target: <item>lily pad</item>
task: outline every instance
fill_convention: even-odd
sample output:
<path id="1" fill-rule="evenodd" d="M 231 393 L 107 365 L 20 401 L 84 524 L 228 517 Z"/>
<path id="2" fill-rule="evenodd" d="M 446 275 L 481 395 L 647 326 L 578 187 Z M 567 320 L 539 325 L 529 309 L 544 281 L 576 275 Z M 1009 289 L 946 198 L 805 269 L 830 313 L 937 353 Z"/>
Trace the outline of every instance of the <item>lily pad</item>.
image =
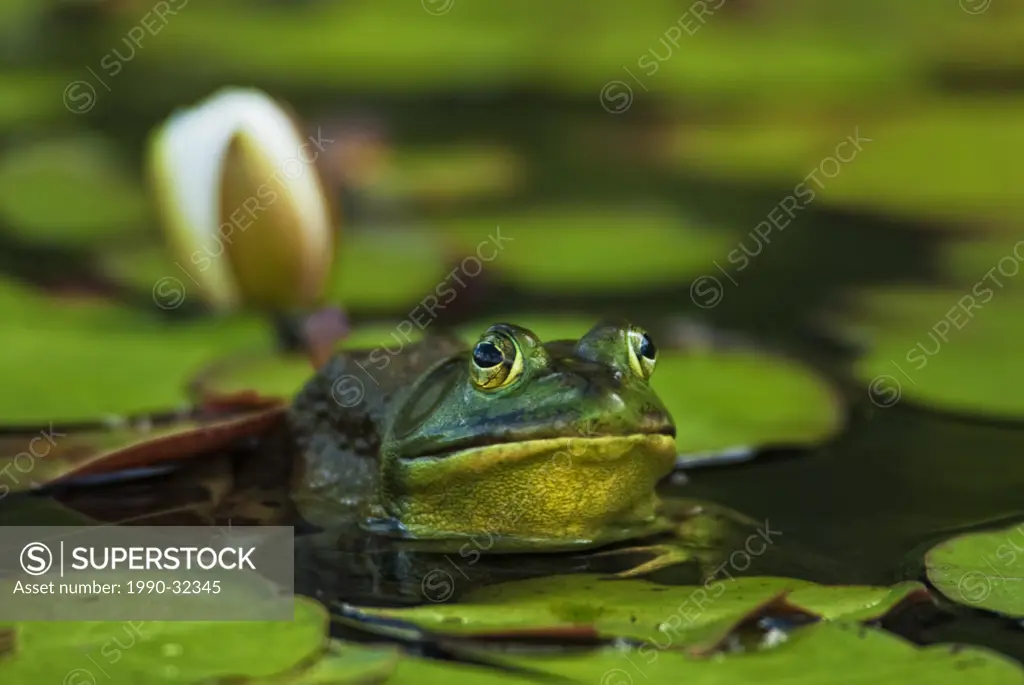
<path id="1" fill-rule="evenodd" d="M 1024 242 L 1013 231 L 1008 223 L 986 234 L 977 234 L 958 240 L 949 240 L 942 245 L 939 261 L 945 275 L 965 287 L 972 286 L 981 280 L 987 279 L 989 286 L 996 290 L 1024 291 L 1024 280 L 1016 267 L 1024 260 Z"/>
<path id="2" fill-rule="evenodd" d="M 847 335 L 862 340 L 869 351 L 855 366 L 855 375 L 871 388 L 873 402 L 884 408 L 904 398 L 936 409 L 1015 420 L 1024 414 L 1024 396 L 1005 384 L 1005 369 L 1019 365 L 1022 355 L 1013 342 L 1021 332 L 1018 313 L 1024 302 L 1024 243 L 1011 235 L 996 231 L 944 243 L 938 259 L 945 280 L 934 287 L 916 286 L 886 287 L 862 290 L 848 299 L 834 325 Z"/>
<path id="3" fill-rule="evenodd" d="M 1019 216 L 1024 206 L 1016 179 L 1019 175 L 1017 161 L 1024 152 L 1024 138 L 1019 123 L 1024 113 L 1024 100 L 1003 98 L 986 100 L 976 98 L 970 101 L 930 101 L 915 109 L 864 118 L 859 125 L 861 134 L 874 140 L 832 179 L 822 179 L 821 193 L 825 201 L 915 218 L 933 219 L 941 223 L 961 221 L 975 226 L 981 218 L 997 221 Z M 820 159 L 812 159 L 806 173 L 814 169 Z M 935 147 L 935 140 L 943 140 L 943 146 Z"/>
<path id="4" fill-rule="evenodd" d="M 931 549 L 925 557 L 928 578 L 941 593 L 954 602 L 1003 614 L 1015 618 L 1024 618 L 1024 523 L 1015 527 L 961 535 L 941 543 Z"/>
<path id="5" fill-rule="evenodd" d="M 0 486 L 0 493 L 27 491 L 65 479 L 139 468 L 154 468 L 170 462 L 176 462 L 229 446 L 239 440 L 270 429 L 282 418 L 283 404 L 275 401 L 254 402 L 247 404 L 239 403 L 237 407 L 222 414 L 169 415 L 156 427 L 148 420 L 117 426 L 99 425 L 92 429 L 63 428 L 51 424 L 33 432 L 0 435 L 0 471 L 6 475 Z"/>
<path id="6" fill-rule="evenodd" d="M 59 94 L 73 81 L 72 77 L 56 73 L 38 72 L 18 72 L 8 68 L 0 78 L 0 131 L 8 132 L 16 127 L 40 126 L 66 115 L 66 109 Z M 12 42 L 27 35 L 18 31 L 18 25 L 23 21 L 30 24 L 37 19 L 36 14 L 38 7 L 35 3 L 25 3 L 23 8 L 9 8 L 11 1 L 0 4 L 0 36 Z"/>
<path id="7" fill-rule="evenodd" d="M 272 350 L 272 337 L 267 323 L 254 317 L 228 317 L 174 325 L 98 299 L 48 296 L 18 284 L 0 280 L 0 307 L 5 313 L 5 326 L 0 327 L 0 343 L 7 352 L 0 359 L 0 375 L 4 380 L 5 391 L 0 399 L 0 423 L 22 425 L 95 421 L 112 416 L 133 416 L 176 409 L 188 404 L 187 385 L 193 375 L 214 360 L 249 350 Z M 179 297 L 177 305 L 190 295 L 182 282 L 164 282 L 168 289 L 154 294 Z"/>
<path id="8" fill-rule="evenodd" d="M 186 272 L 176 262 L 169 247 L 154 240 L 136 244 L 116 242 L 102 247 L 94 257 L 100 271 L 105 275 L 121 285 L 132 287 L 147 293 L 162 279 L 169 277 L 177 278 L 185 288 L 196 285 L 188 277 Z"/>
<path id="9" fill-rule="evenodd" d="M 408 656 L 402 656 L 392 677 L 386 681 L 387 685 L 451 685 L 463 682 L 474 685 L 531 685 L 538 682 L 531 677 L 497 669 L 451 662 L 444 662 Z"/>
<path id="10" fill-rule="evenodd" d="M 114 621 L 137 620 L 153 624 L 234 621 L 263 623 L 300 621 L 320 618 L 315 606 L 310 606 L 308 599 L 296 600 L 282 595 L 282 586 L 259 573 L 250 571 L 210 569 L 199 575 L 193 570 L 116 570 L 68 571 L 39 577 L 20 573 L 14 562 L 5 562 L 0 587 L 5 597 L 4 610 L 10 619 L 2 625 L 18 625 L 24 622 L 107 624 Z M 125 590 L 134 584 L 151 582 L 158 584 L 187 583 L 198 579 L 220 585 L 215 598 L 208 594 L 185 593 L 170 600 L 155 593 L 132 593 Z M 113 591 L 104 593 L 58 592 L 59 585 L 93 584 L 109 586 Z M 232 533 L 240 543 L 260 545 L 262 527 L 246 531 L 235 528 Z M 62 598 L 59 602 L 19 587 L 37 582 L 53 583 L 51 591 Z M 227 531 L 208 526 L 210 538 L 230 535 Z M 55 540 L 59 536 L 75 536 L 76 530 L 63 530 L 44 540 Z M 5 545 L 5 552 L 12 552 L 21 545 L 10 542 Z M 136 535 L 137 543 L 142 542 L 144 534 Z"/>
<path id="11" fill-rule="evenodd" d="M 0 165 L 0 213 L 6 225 L 32 240 L 90 243 L 102 237 L 112 237 L 138 230 L 146 214 L 146 201 L 141 186 L 132 179 L 104 139 L 82 136 L 63 140 L 57 139 L 21 146 L 8 152 Z"/>
<path id="12" fill-rule="evenodd" d="M 4 424 L 60 423 L 95 420 L 112 415 L 135 415 L 178 408 L 187 403 L 186 386 L 191 376 L 213 360 L 248 349 L 259 349 L 262 338 L 270 349 L 267 325 L 255 320 L 213 321 L 198 324 L 173 326 L 125 315 L 119 318 L 106 309 L 81 314 L 76 324 L 32 315 L 0 330 L 0 344 L 6 351 L 0 363 L 0 374 L 6 383 L 0 408 Z"/>
<path id="13" fill-rule="evenodd" d="M 336 261 L 326 296 L 326 300 L 347 307 L 412 307 L 425 296 L 432 293 L 450 270 L 444 243 L 425 225 L 417 229 L 399 228 L 365 228 L 340 234 Z M 139 245 L 114 245 L 97 256 L 100 267 L 107 275 L 121 283 L 146 292 L 173 277 L 190 296 L 198 296 L 197 287 L 175 263 L 167 246 L 153 242 Z"/>
<path id="14" fill-rule="evenodd" d="M 799 180 L 811 170 L 810 165 L 851 132 L 828 118 L 809 119 L 805 110 L 784 110 L 774 114 L 759 112 L 757 124 L 746 121 L 687 121 L 670 132 L 662 157 L 704 174 L 718 175 L 727 180 L 744 179 L 763 181 Z"/>
<path id="15" fill-rule="evenodd" d="M 327 300 L 346 306 L 413 306 L 425 296 L 433 293 L 450 269 L 444 244 L 426 226 L 418 229 L 388 228 L 347 232 L 341 236 L 337 262 L 334 268 L 334 279 L 329 289 Z"/>
<path id="16" fill-rule="evenodd" d="M 678 449 L 684 454 L 724 450 L 738 446 L 765 447 L 811 445 L 822 442 L 838 433 L 845 423 L 844 408 L 838 396 L 825 380 L 809 369 L 792 360 L 754 352 L 708 352 L 693 354 L 666 353 L 652 382 L 676 420 Z"/>
<path id="17" fill-rule="evenodd" d="M 796 579 L 764 577 L 714 577 L 701 586 L 666 586 L 643 580 L 606 580 L 594 574 L 573 574 L 505 583 L 468 592 L 459 602 L 398 609 L 361 609 L 365 615 L 403 620 L 438 634 L 477 635 L 518 631 L 593 626 L 601 636 L 630 638 L 658 643 L 668 639 L 679 640 L 678 645 L 692 644 L 695 638 L 707 638 L 708 630 L 720 623 L 734 625 L 768 603 L 782 598 L 791 610 L 830 620 L 875 620 L 903 601 L 925 599 L 929 596 L 921 583 L 907 582 L 891 587 L 846 586 L 830 587 Z"/>
<path id="18" fill-rule="evenodd" d="M 161 63 L 176 64 L 183 50 L 237 75 L 260 75 L 261 82 L 270 81 L 344 84 L 385 90 L 436 87 L 444 84 L 498 82 L 515 73 L 522 73 L 537 30 L 526 12 L 496 8 L 473 12 L 484 17 L 447 12 L 440 21 L 437 14 L 452 3 L 440 1 L 433 12 L 420 5 L 386 7 L 373 4 L 359 4 L 347 7 L 328 5 L 311 6 L 299 15 L 269 7 L 255 11 L 238 11 L 229 6 L 202 7 L 199 12 L 182 13 L 162 44 L 138 55 L 141 63 L 153 68 Z M 371 37 L 390 26 L 393 32 L 385 44 Z M 267 47 L 258 54 L 241 49 L 247 44 Z M 492 28 L 486 37 L 476 32 L 485 26 Z M 233 27 L 230 40 L 223 40 L 227 27 Z"/>
<path id="19" fill-rule="evenodd" d="M 26 498 L 16 506 L 10 506 L 0 509 L 0 526 L 82 526 L 95 525 L 95 520 L 81 513 L 61 505 L 55 501 L 42 498 Z M 5 484 L 10 482 L 9 471 L 8 476 L 5 480 Z"/>
<path id="20" fill-rule="evenodd" d="M 701 229 L 680 218 L 678 211 L 666 209 L 611 207 L 603 209 L 564 207 L 550 207 L 511 215 L 492 215 L 454 219 L 439 225 L 439 231 L 460 241 L 465 259 L 476 260 L 463 268 L 471 278 L 480 267 L 502 273 L 522 287 L 545 292 L 552 290 L 597 292 L 633 290 L 664 283 L 675 283 L 702 272 L 709 262 L 728 251 L 734 240 L 726 233 Z"/>
<path id="21" fill-rule="evenodd" d="M 859 102 L 872 95 L 899 92 L 916 73 L 906 32 L 884 32 L 874 26 L 876 41 L 865 47 L 862 23 L 849 21 L 849 13 L 826 22 L 796 21 L 791 15 L 760 8 L 773 30 L 766 32 L 742 20 L 746 13 L 722 8 L 704 14 L 682 14 L 674 3 L 658 1 L 624 10 L 616 5 L 591 4 L 584 9 L 529 0 L 506 6 L 459 5 L 449 1 L 433 0 L 418 5 L 386 6 L 362 2 L 342 8 L 331 5 L 311 7 L 299 16 L 272 8 L 242 12 L 224 6 L 204 7 L 180 17 L 161 43 L 140 54 L 141 68 L 176 66 L 179 54 L 193 54 L 224 74 L 273 82 L 390 91 L 449 90 L 484 83 L 509 87 L 534 80 L 567 92 L 592 95 L 596 107 L 602 86 L 615 78 L 628 82 L 640 98 L 647 90 L 717 101 L 756 94 L 758 101 L 800 98 L 806 102 Z M 672 26 L 685 38 L 700 31 L 684 50 L 681 42 L 665 57 Z M 388 28 L 389 41 L 371 40 Z M 543 26 L 535 22 L 539 12 L 547 18 Z M 664 57 L 659 63 L 650 55 L 654 50 Z M 266 46 L 265 50 L 251 51 L 251 45 Z"/>
<path id="22" fill-rule="evenodd" d="M 631 685 L 635 683 L 678 683 L 683 673 L 686 682 L 695 685 L 727 683 L 753 683 L 803 685 L 831 682 L 871 685 L 904 684 L 910 678 L 917 682 L 958 684 L 967 681 L 995 685 L 1019 683 L 1024 673 L 1018 663 L 984 648 L 938 645 L 922 648 L 884 631 L 845 623 L 820 623 L 799 629 L 758 649 L 723 654 L 713 659 L 696 658 L 667 649 L 659 650 L 647 645 L 636 648 L 625 646 L 572 656 L 509 656 L 501 658 L 501 663 L 522 668 L 538 669 L 552 675 L 570 678 L 577 682 L 598 682 L 604 685 Z"/>
<path id="23" fill-rule="evenodd" d="M 322 657 L 311 665 L 298 671 L 266 680 L 266 685 L 338 685 L 394 682 L 389 677 L 399 664 L 400 654 L 395 647 L 384 645 L 368 645 L 332 640 Z"/>
<path id="24" fill-rule="evenodd" d="M 316 372 L 307 355 L 258 352 L 247 355 L 233 355 L 229 358 L 214 360 L 192 379 L 193 397 L 198 400 L 206 396 L 229 396 L 254 392 L 266 399 L 276 398 L 288 402 Z M 390 349 L 419 339 L 423 334 L 408 333 L 396 326 L 377 325 L 357 328 L 337 344 L 337 350 L 354 349 L 370 349 L 386 343 Z"/>
<path id="25" fill-rule="evenodd" d="M 864 292 L 854 299 L 840 326 L 865 340 L 870 351 L 855 364 L 854 373 L 868 388 L 874 403 L 882 408 L 904 399 L 942 410 L 1008 419 L 1024 416 L 1024 394 L 1006 382 L 1006 370 L 1018 367 L 1024 358 L 1017 342 L 1024 332 L 1019 314 L 1024 306 L 1024 294 L 1010 287 L 1000 288 L 983 273 L 975 283 L 963 288 L 922 289 L 906 287 Z"/>
<path id="26" fill-rule="evenodd" d="M 381 192 L 402 199 L 413 199 L 426 205 L 445 205 L 450 203 L 507 197 L 520 187 L 524 180 L 524 161 L 510 150 L 499 147 L 469 146 L 463 147 L 441 147 L 434 149 L 399 150 L 381 183 Z"/>
<path id="27" fill-rule="evenodd" d="M 224 678 L 265 678 L 289 672 L 320 653 L 325 644 L 328 616 L 323 606 L 309 599 L 300 598 L 295 601 L 295 619 L 290 622 L 186 622 L 134 621 L 30 622 L 0 625 L 0 633 L 6 633 L 11 643 L 8 654 L 0 662 L 0 679 L 9 683 L 52 682 L 77 683 L 97 682 L 101 677 L 112 683 L 198 683 Z"/>
<path id="28" fill-rule="evenodd" d="M 1006 4 L 998 8 L 997 13 L 988 14 L 989 3 L 977 2 L 963 5 L 984 12 L 979 21 L 959 21 L 957 31 L 945 38 L 938 38 L 942 42 L 929 41 L 933 53 L 932 60 L 951 73 L 961 75 L 1011 73 L 1024 67 L 1024 55 L 1013 48 L 1024 34 L 1024 7 Z"/>
<path id="29" fill-rule="evenodd" d="M 802 182 L 815 194 L 815 201 L 910 218 L 916 226 L 942 226 L 956 221 L 959 226 L 987 228 L 987 223 L 1011 226 L 1024 207 L 1014 181 L 1018 174 L 1015 161 L 1024 151 L 1024 138 L 1016 124 L 1024 114 L 1024 100 L 931 100 L 910 109 L 883 109 L 873 114 L 858 113 L 843 121 L 830 112 L 818 113 L 799 110 L 758 111 L 757 119 L 721 118 L 683 122 L 672 131 L 661 156 L 696 173 L 712 173 L 726 180 L 746 179 L 789 184 L 790 189 Z M 863 139 L 856 148 L 847 143 L 837 152 L 836 147 L 848 139 L 853 140 Z M 949 141 L 936 150 L 934 140 Z"/>

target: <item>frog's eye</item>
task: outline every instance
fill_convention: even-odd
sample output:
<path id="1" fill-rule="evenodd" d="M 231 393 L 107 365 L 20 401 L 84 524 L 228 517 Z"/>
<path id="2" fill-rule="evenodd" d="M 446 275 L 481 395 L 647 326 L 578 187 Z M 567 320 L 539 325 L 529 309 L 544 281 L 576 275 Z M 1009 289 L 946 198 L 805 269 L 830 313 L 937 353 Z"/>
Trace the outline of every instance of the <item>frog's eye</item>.
<path id="1" fill-rule="evenodd" d="M 630 366 L 636 374 L 645 379 L 650 378 L 655 366 L 657 351 L 655 344 L 646 332 L 638 328 L 631 328 L 628 334 Z"/>
<path id="2" fill-rule="evenodd" d="M 480 389 L 492 390 L 510 385 L 521 374 L 523 367 L 522 354 L 517 344 L 511 337 L 495 332 L 484 336 L 475 346 L 472 351 L 470 369 L 473 382 Z"/>

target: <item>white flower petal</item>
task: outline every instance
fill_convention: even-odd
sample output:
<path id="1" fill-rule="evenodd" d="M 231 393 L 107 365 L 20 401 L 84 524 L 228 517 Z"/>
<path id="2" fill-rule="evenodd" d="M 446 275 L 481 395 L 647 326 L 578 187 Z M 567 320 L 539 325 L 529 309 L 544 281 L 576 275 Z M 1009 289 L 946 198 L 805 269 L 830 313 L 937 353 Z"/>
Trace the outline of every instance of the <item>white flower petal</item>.
<path id="1" fill-rule="evenodd" d="M 233 306 L 246 297 L 247 284 L 237 282 L 231 262 L 225 255 L 220 233 L 221 221 L 243 207 L 221 207 L 221 188 L 227 151 L 232 140 L 240 135 L 258 146 L 265 178 L 251 188 L 254 199 L 262 182 L 286 197 L 293 212 L 287 228 L 301 248 L 300 281 L 294 284 L 296 301 L 313 301 L 322 293 L 333 256 L 332 216 L 314 161 L 321 152 L 310 140 L 303 138 L 289 114 L 267 94 L 254 89 L 223 89 L 193 108 L 174 113 L 154 137 L 151 146 L 151 169 L 158 201 L 171 242 L 182 257 L 181 265 L 202 285 L 203 296 L 216 306 Z M 268 264 L 267 270 L 294 268 L 295 264 Z"/>

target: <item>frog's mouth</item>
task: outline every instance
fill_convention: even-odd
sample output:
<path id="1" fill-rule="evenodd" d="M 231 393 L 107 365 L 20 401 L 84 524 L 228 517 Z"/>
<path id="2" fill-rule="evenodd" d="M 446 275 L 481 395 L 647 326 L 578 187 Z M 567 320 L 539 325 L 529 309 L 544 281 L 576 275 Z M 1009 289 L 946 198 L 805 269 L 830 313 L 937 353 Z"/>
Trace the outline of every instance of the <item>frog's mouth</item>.
<path id="1" fill-rule="evenodd" d="M 617 433 L 612 431 L 588 430 L 575 435 L 568 435 L 555 429 L 539 430 L 533 428 L 515 429 L 502 433 L 471 436 L 449 441 L 440 449 L 435 445 L 416 450 L 403 451 L 399 458 L 403 461 L 413 461 L 423 459 L 444 459 L 472 453 L 495 452 L 505 452 L 508 448 L 521 447 L 524 454 L 537 452 L 537 448 L 557 447 L 557 443 L 561 442 L 561 448 L 571 454 L 584 454 L 591 451 L 591 447 L 604 445 L 618 441 L 638 440 L 647 437 L 656 438 L 660 437 L 676 439 L 675 425 L 668 421 L 652 420 L 641 425 L 638 430 L 627 433 Z"/>
<path id="2" fill-rule="evenodd" d="M 673 465 L 676 454 L 674 431 L 668 432 L 596 435 L 582 437 L 535 438 L 517 441 L 489 441 L 477 443 L 431 455 L 427 454 L 408 461 L 401 460 L 409 466 L 448 463 L 449 468 L 465 469 L 469 471 L 491 470 L 500 464 L 531 460 L 547 460 L 564 465 L 578 465 L 614 461 L 639 455 L 658 456 L 671 454 Z"/>

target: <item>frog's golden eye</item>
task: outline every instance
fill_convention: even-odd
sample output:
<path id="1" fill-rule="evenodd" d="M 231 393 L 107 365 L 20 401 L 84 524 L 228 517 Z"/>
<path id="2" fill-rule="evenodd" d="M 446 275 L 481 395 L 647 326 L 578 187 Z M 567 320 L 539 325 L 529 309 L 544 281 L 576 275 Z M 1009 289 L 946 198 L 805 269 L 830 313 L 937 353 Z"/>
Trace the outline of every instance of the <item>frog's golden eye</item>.
<path id="1" fill-rule="evenodd" d="M 473 349 L 470 364 L 471 378 L 478 388 L 491 390 L 507 386 L 514 382 L 523 371 L 523 362 L 521 350 L 515 340 L 505 334 L 491 333 L 484 336 Z"/>
<path id="2" fill-rule="evenodd" d="M 648 334 L 639 328 L 631 328 L 628 334 L 630 366 L 636 374 L 645 379 L 649 379 L 654 369 L 657 353 L 657 348 Z"/>

